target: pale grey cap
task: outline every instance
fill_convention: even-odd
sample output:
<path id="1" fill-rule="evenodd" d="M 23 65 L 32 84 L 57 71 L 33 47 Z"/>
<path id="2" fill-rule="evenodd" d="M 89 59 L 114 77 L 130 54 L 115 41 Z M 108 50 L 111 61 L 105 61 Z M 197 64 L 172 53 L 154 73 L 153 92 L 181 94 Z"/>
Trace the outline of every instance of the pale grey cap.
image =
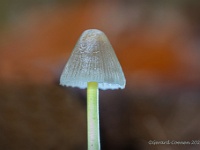
<path id="1" fill-rule="evenodd" d="M 71 55 L 61 75 L 60 80 L 60 84 L 64 86 L 78 87 L 82 89 L 87 88 L 87 82 L 98 82 L 98 87 L 103 90 L 110 89 L 124 89 L 126 82 L 121 66 L 111 45 L 108 39 L 105 34 L 101 31 L 96 29 L 90 29 L 83 32 L 75 46 Z"/>

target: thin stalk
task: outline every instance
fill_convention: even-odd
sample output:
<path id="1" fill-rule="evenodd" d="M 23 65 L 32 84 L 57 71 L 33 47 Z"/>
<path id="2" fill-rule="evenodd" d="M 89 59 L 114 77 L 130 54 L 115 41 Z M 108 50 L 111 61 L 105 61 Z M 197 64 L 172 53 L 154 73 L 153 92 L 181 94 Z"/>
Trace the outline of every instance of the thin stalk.
<path id="1" fill-rule="evenodd" d="M 88 138 L 88 150 L 100 150 L 100 142 L 99 125 L 99 96 L 98 83 L 96 82 L 88 82 L 87 89 L 87 120 Z"/>

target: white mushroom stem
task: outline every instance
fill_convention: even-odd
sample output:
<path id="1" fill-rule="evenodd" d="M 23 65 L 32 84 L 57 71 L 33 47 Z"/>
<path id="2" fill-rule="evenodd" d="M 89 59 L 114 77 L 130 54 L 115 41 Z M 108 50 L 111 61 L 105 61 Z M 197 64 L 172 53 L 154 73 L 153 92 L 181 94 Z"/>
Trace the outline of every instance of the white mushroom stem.
<path id="1" fill-rule="evenodd" d="M 99 124 L 99 96 L 98 83 L 96 82 L 88 82 L 87 87 L 87 120 L 88 138 L 88 150 L 100 150 L 100 141 Z"/>

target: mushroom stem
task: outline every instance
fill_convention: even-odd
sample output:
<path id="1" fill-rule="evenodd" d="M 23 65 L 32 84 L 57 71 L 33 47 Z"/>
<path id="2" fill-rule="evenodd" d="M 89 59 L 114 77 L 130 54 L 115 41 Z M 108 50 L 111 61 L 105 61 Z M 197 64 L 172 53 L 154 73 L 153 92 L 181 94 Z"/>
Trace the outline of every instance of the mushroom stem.
<path id="1" fill-rule="evenodd" d="M 98 83 L 96 82 L 88 82 L 87 87 L 87 119 L 88 137 L 88 150 L 100 150 L 100 142 L 99 125 L 99 96 Z"/>

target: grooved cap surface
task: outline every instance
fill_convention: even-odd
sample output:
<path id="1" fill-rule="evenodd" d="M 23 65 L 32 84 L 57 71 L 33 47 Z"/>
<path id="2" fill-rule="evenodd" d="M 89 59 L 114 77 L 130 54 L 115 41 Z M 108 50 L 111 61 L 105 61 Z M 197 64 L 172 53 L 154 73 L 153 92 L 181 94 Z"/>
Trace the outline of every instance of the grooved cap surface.
<path id="1" fill-rule="evenodd" d="M 60 84 L 64 86 L 78 87 L 82 89 L 87 88 L 87 82 L 98 82 L 99 89 L 105 90 L 108 89 L 120 89 L 118 88 L 124 89 L 126 81 L 120 64 L 110 43 L 108 39 L 105 34 L 101 31 L 96 29 L 90 29 L 83 32 L 75 46 L 71 55 L 61 75 L 60 80 Z"/>

